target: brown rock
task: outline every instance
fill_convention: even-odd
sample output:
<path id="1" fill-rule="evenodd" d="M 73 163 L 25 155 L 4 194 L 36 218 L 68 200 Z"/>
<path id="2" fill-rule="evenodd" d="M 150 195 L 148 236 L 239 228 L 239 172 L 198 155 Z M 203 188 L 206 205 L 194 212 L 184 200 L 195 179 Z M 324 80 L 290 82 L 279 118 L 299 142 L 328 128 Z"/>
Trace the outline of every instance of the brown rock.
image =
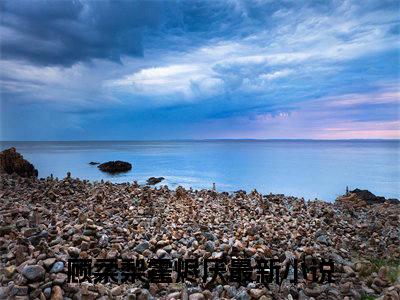
<path id="1" fill-rule="evenodd" d="M 0 153 L 0 173 L 5 173 L 10 174 L 15 173 L 23 177 L 38 177 L 38 172 L 31 163 L 24 159 L 22 155 L 18 153 L 14 147 L 5 150 Z"/>
<path id="2" fill-rule="evenodd" d="M 61 287 L 57 285 L 53 287 L 51 297 L 50 299 L 53 300 L 63 300 L 63 292 L 61 288 L 59 288 Z"/>

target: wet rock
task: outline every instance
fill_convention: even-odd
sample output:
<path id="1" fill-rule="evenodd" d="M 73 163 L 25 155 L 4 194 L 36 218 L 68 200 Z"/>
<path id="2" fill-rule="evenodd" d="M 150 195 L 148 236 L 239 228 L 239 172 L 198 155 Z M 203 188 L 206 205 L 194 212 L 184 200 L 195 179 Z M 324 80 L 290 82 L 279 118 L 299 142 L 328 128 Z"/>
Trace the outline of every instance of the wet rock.
<path id="1" fill-rule="evenodd" d="M 97 162 L 92 161 L 88 163 L 91 165 L 97 165 L 101 163 Z"/>
<path id="2" fill-rule="evenodd" d="M 126 172 L 132 169 L 132 165 L 130 163 L 122 161 L 108 161 L 110 162 L 103 163 L 98 166 L 99 169 L 104 172 L 111 173 L 115 173 Z"/>
<path id="3" fill-rule="evenodd" d="M 150 185 L 154 185 L 159 183 L 166 178 L 162 177 L 151 177 L 147 179 L 147 184 Z"/>
<path id="4" fill-rule="evenodd" d="M 22 270 L 22 275 L 23 275 L 30 281 L 37 281 L 43 279 L 45 275 L 45 270 L 42 266 L 36 265 L 28 265 L 30 266 L 25 266 Z"/>
<path id="5" fill-rule="evenodd" d="M 18 153 L 14 147 L 13 147 L 0 152 L 0 173 L 5 173 L 10 174 L 15 173 L 23 177 L 38 177 L 38 172 L 31 163 L 24 159 L 22 155 Z"/>

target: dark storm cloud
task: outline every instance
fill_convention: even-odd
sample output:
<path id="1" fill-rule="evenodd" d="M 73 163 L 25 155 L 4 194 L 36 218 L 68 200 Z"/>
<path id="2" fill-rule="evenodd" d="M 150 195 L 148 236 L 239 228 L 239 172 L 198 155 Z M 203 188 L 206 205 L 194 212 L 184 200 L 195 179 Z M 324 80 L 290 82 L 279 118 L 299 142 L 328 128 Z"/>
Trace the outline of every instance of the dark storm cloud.
<path id="1" fill-rule="evenodd" d="M 160 24 L 161 18 L 160 10 L 162 3 L 157 1 L 129 2 L 125 1 L 121 2 L 95 1 L 88 2 L 76 1 L 2 1 L 1 6 L 1 58 L 6 59 L 23 59 L 38 65 L 60 65 L 69 66 L 80 61 L 90 61 L 97 58 L 106 59 L 119 62 L 122 55 L 139 56 L 143 55 L 142 32 L 147 29 L 155 28 Z"/>

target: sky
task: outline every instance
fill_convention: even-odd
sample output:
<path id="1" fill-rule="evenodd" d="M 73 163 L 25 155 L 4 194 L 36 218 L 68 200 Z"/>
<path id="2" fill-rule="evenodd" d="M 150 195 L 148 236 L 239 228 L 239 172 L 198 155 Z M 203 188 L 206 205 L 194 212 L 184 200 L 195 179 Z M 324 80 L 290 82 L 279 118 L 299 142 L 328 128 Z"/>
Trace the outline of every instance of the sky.
<path id="1" fill-rule="evenodd" d="M 268 0 L 182 1 L 39 1 L 2 0 L 0 4 L 0 140 L 140 140 L 187 139 L 400 139 L 400 38 L 400 1 L 272 1 Z"/>

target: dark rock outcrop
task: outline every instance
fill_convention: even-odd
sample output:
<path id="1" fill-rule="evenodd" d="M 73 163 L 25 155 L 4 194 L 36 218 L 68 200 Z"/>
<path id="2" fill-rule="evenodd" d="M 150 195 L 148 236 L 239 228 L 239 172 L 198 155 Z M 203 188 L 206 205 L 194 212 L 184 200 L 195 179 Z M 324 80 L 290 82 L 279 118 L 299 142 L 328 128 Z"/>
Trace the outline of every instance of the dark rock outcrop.
<path id="1" fill-rule="evenodd" d="M 94 162 L 92 161 L 88 163 L 91 165 L 97 165 L 101 163 L 97 162 Z"/>
<path id="2" fill-rule="evenodd" d="M 377 204 L 388 203 L 399 204 L 400 202 L 398 199 L 386 199 L 385 197 L 379 196 L 374 195 L 374 194 L 367 190 L 355 189 L 342 196 L 338 197 L 337 202 L 347 204 L 351 204 L 357 206 L 363 206 Z"/>
<path id="3" fill-rule="evenodd" d="M 108 161 L 110 162 L 103 163 L 98 166 L 98 167 L 101 171 L 111 173 L 115 173 L 126 172 L 132 169 L 132 165 L 130 163 L 122 161 Z"/>
<path id="4" fill-rule="evenodd" d="M 147 184 L 150 185 L 154 185 L 160 182 L 166 178 L 163 177 L 150 177 L 149 179 L 148 177 Z"/>
<path id="5" fill-rule="evenodd" d="M 0 153 L 0 173 L 5 173 L 10 174 L 15 173 L 23 177 L 38 177 L 38 172 L 31 163 L 24 159 L 22 155 L 16 151 L 17 150 L 13 147 L 5 150 Z"/>

